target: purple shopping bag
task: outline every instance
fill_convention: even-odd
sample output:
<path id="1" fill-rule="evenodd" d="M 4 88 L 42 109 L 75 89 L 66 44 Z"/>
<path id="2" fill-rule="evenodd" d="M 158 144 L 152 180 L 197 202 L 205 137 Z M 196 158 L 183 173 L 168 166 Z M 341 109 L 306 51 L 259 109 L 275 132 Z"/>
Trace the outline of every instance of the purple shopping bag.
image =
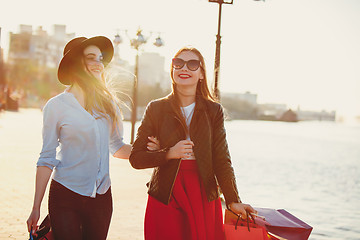
<path id="1" fill-rule="evenodd" d="M 265 221 L 258 221 L 258 225 L 264 225 L 267 231 L 283 238 L 291 240 L 306 240 L 308 239 L 313 228 L 309 225 L 283 209 L 278 210 L 274 209 L 266 208 L 254 208 L 258 211 L 258 215 L 265 217 Z"/>

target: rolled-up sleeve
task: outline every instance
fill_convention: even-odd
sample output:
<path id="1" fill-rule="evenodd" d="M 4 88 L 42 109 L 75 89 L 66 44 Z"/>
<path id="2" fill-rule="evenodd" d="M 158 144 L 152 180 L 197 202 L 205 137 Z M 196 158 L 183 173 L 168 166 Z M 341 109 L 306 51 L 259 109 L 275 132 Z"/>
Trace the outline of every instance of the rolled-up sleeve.
<path id="1" fill-rule="evenodd" d="M 45 106 L 43 110 L 43 131 L 42 129 L 43 144 L 40 156 L 37 162 L 37 166 L 45 166 L 51 169 L 51 170 L 61 162 L 56 158 L 56 149 L 59 145 L 59 131 L 58 120 L 56 112 L 56 107 L 50 100 Z"/>
<path id="2" fill-rule="evenodd" d="M 111 155 L 113 155 L 125 144 L 123 140 L 123 124 L 121 120 L 119 120 L 119 122 L 117 124 L 115 130 L 114 128 L 110 136 L 109 147 L 109 152 L 110 150 Z"/>

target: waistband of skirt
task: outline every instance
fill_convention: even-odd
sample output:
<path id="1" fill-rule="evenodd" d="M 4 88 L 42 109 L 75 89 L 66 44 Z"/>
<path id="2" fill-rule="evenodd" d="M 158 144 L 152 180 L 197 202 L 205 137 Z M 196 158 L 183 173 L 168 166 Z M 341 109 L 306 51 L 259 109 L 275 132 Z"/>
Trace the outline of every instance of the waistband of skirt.
<path id="1" fill-rule="evenodd" d="M 178 169 L 183 170 L 198 170 L 198 168 L 197 164 L 195 160 L 182 160 L 180 163 L 180 168 Z"/>

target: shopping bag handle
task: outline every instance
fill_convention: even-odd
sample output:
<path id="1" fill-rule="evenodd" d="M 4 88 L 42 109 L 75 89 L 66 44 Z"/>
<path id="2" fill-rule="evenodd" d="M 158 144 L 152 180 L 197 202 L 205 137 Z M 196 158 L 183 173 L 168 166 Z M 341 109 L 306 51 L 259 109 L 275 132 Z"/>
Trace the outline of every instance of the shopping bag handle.
<path id="1" fill-rule="evenodd" d="M 256 224 L 255 219 L 247 210 L 246 212 L 246 219 L 248 231 L 250 232 L 249 218 L 250 219 L 252 220 L 254 224 Z M 237 216 L 237 220 L 235 226 L 235 230 L 237 230 L 237 226 L 239 221 L 241 217 L 241 215 L 240 214 L 236 214 L 235 212 L 230 209 L 227 209 L 231 212 Z"/>
<path id="2" fill-rule="evenodd" d="M 32 227 L 31 227 L 29 235 L 29 240 L 33 240 L 32 231 Z"/>

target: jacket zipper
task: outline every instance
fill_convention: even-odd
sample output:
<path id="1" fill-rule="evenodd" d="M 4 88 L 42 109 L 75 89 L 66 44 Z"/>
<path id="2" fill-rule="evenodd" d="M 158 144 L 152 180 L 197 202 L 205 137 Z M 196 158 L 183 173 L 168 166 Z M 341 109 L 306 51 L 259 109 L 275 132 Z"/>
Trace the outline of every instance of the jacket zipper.
<path id="1" fill-rule="evenodd" d="M 175 182 L 177 177 L 181 162 L 181 158 L 177 168 L 176 174 L 171 187 L 170 194 L 168 198 L 168 199 L 167 203 L 169 204 L 171 197 L 174 185 Z M 183 128 L 184 128 L 184 127 L 180 119 L 176 116 L 175 115 L 175 119 L 177 119 L 180 123 Z"/>
<path id="2" fill-rule="evenodd" d="M 180 161 L 177 168 L 176 174 L 171 187 L 170 194 L 168 198 L 167 204 L 168 203 L 169 204 L 171 198 L 174 185 L 175 182 L 177 177 L 181 162 L 181 159 Z"/>

